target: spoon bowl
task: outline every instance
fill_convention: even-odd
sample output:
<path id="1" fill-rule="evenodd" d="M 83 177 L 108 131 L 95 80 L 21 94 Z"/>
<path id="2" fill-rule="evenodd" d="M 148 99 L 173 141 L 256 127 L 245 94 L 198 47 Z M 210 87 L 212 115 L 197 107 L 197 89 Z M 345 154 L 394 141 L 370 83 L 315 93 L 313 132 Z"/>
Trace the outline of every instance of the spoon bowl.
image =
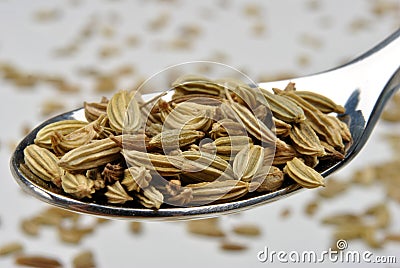
<path id="1" fill-rule="evenodd" d="M 357 155 L 366 143 L 385 105 L 391 96 L 400 86 L 400 30 L 398 30 L 378 45 L 349 63 L 331 70 L 308 76 L 287 80 L 264 83 L 259 83 L 259 87 L 267 89 L 275 88 L 283 88 L 290 82 L 295 83 L 298 88 L 316 92 L 326 96 L 338 103 L 345 103 L 346 112 L 345 116 L 348 121 L 353 141 L 343 160 L 327 163 L 322 166 L 318 166 L 318 170 L 324 178 L 345 166 Z M 276 191 L 239 200 L 225 203 L 192 207 L 180 207 L 162 208 L 158 210 L 99 204 L 92 202 L 80 201 L 61 194 L 45 183 L 37 183 L 22 171 L 21 166 L 24 162 L 24 148 L 33 143 L 38 131 L 47 125 L 62 120 L 73 119 L 85 121 L 84 109 L 80 108 L 54 117 L 46 121 L 37 127 L 20 142 L 12 156 L 10 165 L 13 176 L 22 189 L 40 200 L 55 206 L 80 213 L 95 215 L 99 217 L 139 220 L 150 220 L 154 221 L 169 220 L 184 220 L 211 217 L 226 214 L 235 213 L 278 200 L 299 192 L 304 189 L 297 184 L 287 185 Z"/>

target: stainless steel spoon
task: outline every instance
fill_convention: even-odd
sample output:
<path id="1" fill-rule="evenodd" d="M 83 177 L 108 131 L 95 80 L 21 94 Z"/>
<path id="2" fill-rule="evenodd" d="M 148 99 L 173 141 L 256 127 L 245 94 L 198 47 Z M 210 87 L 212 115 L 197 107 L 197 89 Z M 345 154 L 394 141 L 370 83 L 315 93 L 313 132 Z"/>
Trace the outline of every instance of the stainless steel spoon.
<path id="1" fill-rule="evenodd" d="M 289 81 L 296 83 L 297 88 L 313 91 L 329 97 L 339 103 L 346 103 L 346 113 L 350 121 L 350 128 L 354 141 L 346 156 L 342 161 L 330 164 L 320 169 L 321 174 L 325 177 L 345 166 L 357 155 L 366 143 L 385 105 L 390 97 L 400 86 L 400 28 L 378 45 L 354 60 L 344 65 L 328 71 L 304 77 L 276 82 L 260 83 L 260 87 L 268 89 L 273 87 L 284 88 Z M 83 108 L 81 108 L 55 117 L 41 124 L 23 139 L 17 147 L 11 159 L 11 170 L 18 184 L 28 193 L 45 202 L 58 207 L 82 213 L 96 215 L 102 217 L 141 220 L 174 220 L 203 218 L 238 212 L 288 197 L 302 189 L 296 184 L 290 185 L 278 191 L 227 203 L 185 208 L 164 208 L 156 210 L 105 205 L 80 201 L 55 193 L 50 189 L 38 185 L 25 176 L 20 169 L 20 164 L 24 162 L 23 151 L 27 145 L 32 144 L 37 132 L 46 125 L 58 121 L 69 119 L 85 120 Z"/>

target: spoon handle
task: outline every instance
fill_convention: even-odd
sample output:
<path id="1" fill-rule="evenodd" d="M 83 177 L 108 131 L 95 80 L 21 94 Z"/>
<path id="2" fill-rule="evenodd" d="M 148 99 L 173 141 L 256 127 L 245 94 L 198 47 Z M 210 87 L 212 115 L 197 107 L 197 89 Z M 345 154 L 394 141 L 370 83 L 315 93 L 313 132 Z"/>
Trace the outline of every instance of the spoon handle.
<path id="1" fill-rule="evenodd" d="M 400 67 L 400 28 L 392 34 L 380 43 L 362 55 L 342 67 L 344 69 L 356 70 L 361 76 L 365 77 L 359 81 L 364 81 L 359 86 L 363 93 L 373 92 L 376 94 L 373 99 L 371 96 L 363 96 L 368 98 L 377 100 L 378 94 L 387 86 L 393 88 L 400 82 L 396 79 L 393 80 Z"/>
<path id="2" fill-rule="evenodd" d="M 400 28 L 389 36 L 374 47 L 369 50 L 353 60 L 338 68 L 345 67 L 343 66 L 351 65 L 364 60 L 364 59 L 369 58 L 369 60 L 376 60 L 376 57 L 383 59 L 391 65 L 398 66 L 400 62 L 400 58 L 394 55 L 399 55 L 400 51 Z"/>
<path id="3" fill-rule="evenodd" d="M 364 116 L 368 119 L 376 103 L 379 99 L 383 89 L 387 86 L 392 88 L 399 84 L 397 76 L 398 69 L 400 65 L 400 28 L 374 47 L 355 59 L 345 64 L 326 71 L 294 79 L 263 83 L 259 83 L 261 87 L 268 88 L 276 87 L 280 88 L 285 87 L 289 81 L 296 82 L 298 88 L 315 91 L 321 94 L 329 97 L 340 103 L 345 103 L 347 99 L 355 89 L 360 90 L 360 100 L 358 108 L 363 111 Z"/>

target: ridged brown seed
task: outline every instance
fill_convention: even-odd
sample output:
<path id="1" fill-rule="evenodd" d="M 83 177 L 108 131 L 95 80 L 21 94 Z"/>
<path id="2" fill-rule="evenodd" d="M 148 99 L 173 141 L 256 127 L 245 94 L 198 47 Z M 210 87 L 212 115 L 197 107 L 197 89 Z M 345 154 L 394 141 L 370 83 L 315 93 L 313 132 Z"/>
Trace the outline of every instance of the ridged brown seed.
<path id="1" fill-rule="evenodd" d="M 293 93 L 299 96 L 311 104 L 319 110 L 324 113 L 330 113 L 332 112 L 340 114 L 345 113 L 345 108 L 342 106 L 335 103 L 334 101 L 327 97 L 323 95 L 314 92 L 308 91 L 299 91 L 297 90 Z"/>
<path id="2" fill-rule="evenodd" d="M 174 195 L 171 196 L 166 199 L 167 202 L 173 205 L 176 205 L 181 206 L 188 205 L 193 199 L 193 192 L 191 188 L 186 187 L 182 187 L 181 190 Z"/>
<path id="3" fill-rule="evenodd" d="M 59 156 L 61 156 L 71 150 L 81 146 L 87 144 L 93 140 L 99 138 L 101 133 L 103 132 L 103 128 L 106 122 L 105 115 L 101 115 L 99 118 L 83 127 L 72 132 L 66 135 L 63 135 L 56 131 L 54 133 L 51 137 L 52 148 L 55 153 Z"/>
<path id="4" fill-rule="evenodd" d="M 219 96 L 224 89 L 223 85 L 217 83 L 205 77 L 194 75 L 187 75 L 180 77 L 172 83 L 172 87 L 178 92 L 181 92 L 185 94 L 191 94 L 195 93 L 196 94 L 200 93 L 205 94 Z"/>
<path id="5" fill-rule="evenodd" d="M 286 144 L 286 146 L 282 146 L 276 147 L 274 158 L 272 164 L 275 165 L 279 165 L 286 164 L 286 162 L 291 160 L 295 157 L 298 156 L 298 152 L 296 151 L 292 145 Z"/>
<path id="6" fill-rule="evenodd" d="M 235 155 L 244 147 L 249 146 L 253 144 L 253 142 L 251 138 L 247 136 L 229 136 L 227 137 L 222 137 L 218 138 L 212 142 L 211 143 L 207 143 L 201 146 L 201 150 L 204 150 L 208 152 L 214 152 L 214 150 L 217 154 L 228 155 Z"/>
<path id="7" fill-rule="evenodd" d="M 257 107 L 258 106 L 258 102 L 257 100 L 259 96 L 258 95 L 259 93 L 257 89 L 253 88 L 239 80 L 235 79 L 219 79 L 215 81 L 218 82 L 216 83 L 223 85 L 225 89 L 226 88 L 228 89 L 235 101 L 252 109 Z"/>
<path id="8" fill-rule="evenodd" d="M 325 151 L 323 146 L 322 146 L 318 137 L 315 132 L 307 122 L 307 121 L 297 124 L 293 124 L 289 134 L 290 138 L 291 139 L 296 150 L 301 154 L 321 157 L 325 155 Z"/>
<path id="9" fill-rule="evenodd" d="M 257 93 L 258 93 L 257 89 L 253 89 L 251 88 L 247 85 L 238 85 L 237 87 L 232 90 L 236 96 L 240 98 L 238 101 L 242 104 L 247 106 L 252 109 L 255 109 L 259 104 L 257 100 Z"/>
<path id="10" fill-rule="evenodd" d="M 93 180 L 94 184 L 94 189 L 97 190 L 95 191 L 100 190 L 106 187 L 106 180 L 102 177 L 101 173 L 102 173 L 100 169 L 99 168 L 95 168 L 86 171 L 86 177 L 89 179 Z"/>
<path id="11" fill-rule="evenodd" d="M 42 128 L 37 134 L 35 138 L 34 143 L 39 146 L 45 148 L 50 149 L 52 148 L 51 137 L 55 132 L 57 132 L 62 135 L 66 135 L 87 125 L 89 123 L 87 122 L 76 120 L 62 120 L 64 121 L 60 121 L 49 124 Z"/>
<path id="12" fill-rule="evenodd" d="M 128 194 L 122 186 L 120 182 L 118 181 L 117 181 L 112 185 L 108 185 L 107 187 L 107 191 L 105 194 L 109 203 L 118 204 L 123 204 L 129 201 L 133 200 L 133 197 Z"/>
<path id="13" fill-rule="evenodd" d="M 164 176 L 171 176 L 176 175 L 182 173 L 181 168 L 183 165 L 183 161 L 182 157 L 176 156 L 170 156 L 158 154 L 151 153 L 147 153 L 133 150 L 124 150 L 123 153 L 125 160 L 129 166 L 138 167 L 142 166 L 151 171 L 156 171 L 159 175 Z"/>
<path id="14" fill-rule="evenodd" d="M 267 174 L 262 182 L 257 184 L 255 190 L 258 192 L 270 192 L 278 190 L 282 185 L 284 180 L 284 175 L 282 171 L 277 167 L 273 166 L 271 166 Z"/>
<path id="15" fill-rule="evenodd" d="M 0 246 L 0 256 L 2 257 L 8 255 L 9 255 L 20 252 L 24 249 L 22 248 L 24 248 L 22 244 L 18 242 L 9 242 Z"/>
<path id="16" fill-rule="evenodd" d="M 70 171 L 81 170 L 85 170 L 95 168 L 103 165 L 113 161 L 121 157 L 120 153 L 121 149 L 111 138 L 107 138 L 100 140 L 96 140 L 88 144 L 84 145 L 72 150 L 67 153 L 60 159 L 58 163 L 60 167 Z"/>
<path id="17" fill-rule="evenodd" d="M 225 181 L 203 182 L 194 184 L 190 184 L 185 187 L 192 188 L 192 193 L 193 199 L 187 205 L 198 205 L 212 203 L 220 203 L 227 202 L 238 199 L 248 193 L 249 189 L 249 184 L 246 182 L 235 180 L 223 180 Z"/>
<path id="18" fill-rule="evenodd" d="M 277 138 L 273 132 L 261 121 L 257 118 L 255 116 L 249 109 L 242 105 L 233 101 L 231 98 L 229 102 L 232 109 L 236 114 L 246 128 L 248 132 L 252 135 L 257 139 L 263 142 L 270 143 L 275 143 Z"/>
<path id="19" fill-rule="evenodd" d="M 206 110 L 204 114 L 200 116 L 192 118 L 183 125 L 183 129 L 191 129 L 196 130 L 207 131 L 210 129 L 213 122 L 213 118 L 212 111 L 208 110 Z"/>
<path id="20" fill-rule="evenodd" d="M 351 142 L 352 140 L 352 135 L 347 124 L 339 119 L 338 117 L 332 116 L 327 117 L 329 118 L 335 126 L 335 130 L 339 132 L 340 133 L 343 140 L 343 141 L 347 142 Z"/>
<path id="21" fill-rule="evenodd" d="M 205 104 L 198 103 L 196 99 L 191 99 L 190 101 L 179 103 L 173 103 L 173 108 L 179 110 L 183 113 L 191 114 L 191 113 L 195 114 L 198 112 L 207 110 L 212 111 L 214 114 L 217 108 L 217 106 L 221 103 L 219 102 L 215 102 L 214 104 L 213 100 L 210 100 L 210 102 Z"/>
<path id="22" fill-rule="evenodd" d="M 150 137 L 156 136 L 157 135 L 161 133 L 163 128 L 163 125 L 158 123 L 151 123 L 147 125 L 145 129 L 145 134 Z"/>
<path id="23" fill-rule="evenodd" d="M 265 120 L 270 120 L 270 116 L 272 116 L 272 113 L 270 112 L 268 107 L 263 104 L 258 104 L 258 105 L 254 110 L 253 108 L 253 112 L 256 118 L 257 118 L 263 122 L 267 121 Z"/>
<path id="24" fill-rule="evenodd" d="M 101 101 L 100 102 L 96 102 L 90 103 L 84 102 L 84 107 L 85 117 L 89 122 L 94 121 L 99 117 L 102 115 L 106 115 L 107 111 L 107 108 L 109 100 L 106 97 L 102 97 Z"/>
<path id="25" fill-rule="evenodd" d="M 149 148 L 149 143 L 150 139 L 144 134 L 141 133 L 137 134 L 126 134 L 115 136 L 110 136 L 110 139 L 114 141 L 119 147 L 124 149 L 127 150 L 135 150 L 144 152 L 145 150 Z"/>
<path id="26" fill-rule="evenodd" d="M 328 143 L 336 148 L 340 148 L 343 149 L 344 147 L 343 141 L 340 133 L 335 130 L 335 126 L 328 117 L 328 116 L 320 111 L 312 105 L 303 99 L 292 92 L 288 92 L 284 91 L 274 88 L 274 92 L 277 94 L 290 99 L 302 108 L 310 125 L 318 135 L 322 136 Z"/>
<path id="27" fill-rule="evenodd" d="M 115 182 L 116 181 L 117 181 L 123 176 L 124 172 L 124 167 L 122 167 L 120 163 L 115 164 L 107 163 L 103 170 L 101 174 L 103 179 L 110 184 Z"/>
<path id="28" fill-rule="evenodd" d="M 177 195 L 183 189 L 182 184 L 178 177 L 177 179 L 172 179 L 164 183 L 164 186 L 159 188 L 161 192 L 162 192 L 164 196 L 168 197 Z"/>
<path id="29" fill-rule="evenodd" d="M 209 95 L 210 94 L 200 93 L 195 93 L 183 95 L 178 92 L 179 93 L 173 95 L 171 99 L 172 102 L 176 103 L 176 104 L 194 100 L 195 99 L 197 104 L 210 105 L 210 103 L 215 104 L 219 103 L 222 98 L 221 96 Z"/>
<path id="30" fill-rule="evenodd" d="M 125 90 L 122 90 L 113 95 L 113 96 L 110 100 L 107 107 L 107 114 L 111 128 L 120 134 L 122 132 L 130 134 L 138 130 L 142 127 L 142 119 L 139 105 L 137 101 L 132 94 Z"/>
<path id="31" fill-rule="evenodd" d="M 184 165 L 182 168 L 183 180 L 191 182 L 213 181 L 217 179 L 224 180 L 231 180 L 235 178 L 235 175 L 231 166 L 228 162 L 217 156 L 202 152 L 190 151 L 183 151 L 180 157 L 184 159 Z"/>
<path id="32" fill-rule="evenodd" d="M 344 157 L 345 157 L 343 153 L 338 151 L 332 146 L 326 142 L 325 141 L 321 141 L 321 145 L 323 146 L 326 153 L 324 157 L 321 158 L 323 159 L 340 160 L 344 159 Z"/>
<path id="33" fill-rule="evenodd" d="M 159 209 L 161 205 L 162 205 L 164 201 L 164 197 L 162 193 L 154 187 L 153 186 L 149 186 L 145 188 L 139 193 L 137 195 L 138 200 L 144 207 L 152 209 Z"/>
<path id="34" fill-rule="evenodd" d="M 142 189 L 148 187 L 152 179 L 152 177 L 149 170 L 148 171 L 145 167 L 141 166 L 142 167 L 131 167 L 127 169 L 124 170 L 124 176 L 121 182 L 122 185 L 125 186 L 128 191 L 134 191 L 139 192 L 141 188 Z"/>
<path id="35" fill-rule="evenodd" d="M 145 104 L 139 104 L 141 112 L 141 115 L 144 120 L 144 121 L 146 124 L 146 126 L 148 126 L 152 124 L 160 124 L 162 123 L 161 119 L 161 115 L 159 111 L 157 106 L 149 107 L 149 105 L 145 105 L 152 103 L 150 99 L 150 102 L 148 102 Z"/>
<path id="36" fill-rule="evenodd" d="M 31 144 L 24 149 L 24 160 L 26 165 L 32 173 L 41 179 L 45 181 L 51 182 L 57 186 L 61 186 L 61 178 L 63 174 L 63 169 L 58 166 L 58 159 L 53 153 L 46 149 L 42 148 L 35 144 Z"/>
<path id="37" fill-rule="evenodd" d="M 239 178 L 243 181 L 248 182 L 259 179 L 263 179 L 267 175 L 274 156 L 274 148 L 264 148 L 258 145 L 254 145 L 252 146 L 244 147 L 236 156 L 233 163 L 233 170 L 237 178 Z"/>
<path id="38" fill-rule="evenodd" d="M 274 127 L 273 131 L 274 130 L 276 135 L 281 137 L 285 137 L 288 136 L 292 127 L 291 124 L 289 124 L 281 120 L 274 117 L 273 116 Z"/>
<path id="39" fill-rule="evenodd" d="M 178 104 L 173 106 L 164 102 L 159 103 L 161 119 L 163 123 L 163 127 L 166 129 L 187 129 L 207 131 L 209 130 L 212 124 L 216 108 L 206 105 L 201 105 L 187 102 Z"/>
<path id="40" fill-rule="evenodd" d="M 288 123 L 298 123 L 305 120 L 305 116 L 304 112 L 301 107 L 300 107 L 294 102 L 288 99 L 278 95 L 272 93 L 266 90 L 262 90 L 263 94 L 268 104 L 270 109 L 275 117 Z"/>
<path id="41" fill-rule="evenodd" d="M 286 174 L 295 181 L 301 186 L 305 188 L 313 188 L 321 186 L 324 186 L 324 180 L 322 176 L 316 171 L 312 168 L 303 164 L 305 163 L 296 157 L 291 160 L 287 162 L 283 170 Z"/>
<path id="42" fill-rule="evenodd" d="M 19 266 L 33 267 L 52 268 L 62 268 L 63 264 L 57 259 L 43 256 L 39 255 L 27 255 L 21 254 L 15 257 L 15 264 Z"/>
<path id="43" fill-rule="evenodd" d="M 226 102 L 226 97 L 222 102 L 217 108 L 216 111 L 216 115 L 215 115 L 217 120 L 231 120 L 240 124 L 241 124 L 241 128 L 242 128 L 246 129 L 241 120 L 236 114 L 236 113 L 232 108 L 229 102 Z M 229 94 L 229 98 L 234 102 L 234 101 Z M 229 93 L 228 91 L 227 94 Z"/>
<path id="44" fill-rule="evenodd" d="M 32 172 L 26 164 L 21 163 L 19 167 L 20 172 L 33 183 L 43 188 L 48 189 L 55 193 L 60 193 L 61 191 L 58 186 L 51 184 L 50 185 L 44 180 L 40 178 Z"/>
<path id="45" fill-rule="evenodd" d="M 171 130 L 166 130 L 155 136 L 151 138 L 149 142 L 149 146 L 155 147 L 157 148 L 166 150 L 177 149 L 193 143 L 200 138 L 204 137 L 205 133 L 200 131 L 187 129 L 175 129 Z"/>
<path id="46" fill-rule="evenodd" d="M 214 140 L 221 137 L 234 136 L 242 136 L 246 135 L 246 130 L 243 124 L 228 118 L 224 118 L 212 124 L 212 128 L 209 132 L 210 137 Z"/>
<path id="47" fill-rule="evenodd" d="M 79 199 L 85 198 L 91 198 L 93 193 L 95 192 L 94 185 L 94 181 L 90 179 L 88 179 L 85 175 L 81 174 L 72 174 L 68 172 L 66 172 L 62 177 L 62 187 L 64 191 L 65 192 Z"/>
<path id="48" fill-rule="evenodd" d="M 310 166 L 308 167 L 315 168 L 319 163 L 319 158 L 315 155 L 303 155 L 302 158 L 304 161 L 305 165 Z"/>

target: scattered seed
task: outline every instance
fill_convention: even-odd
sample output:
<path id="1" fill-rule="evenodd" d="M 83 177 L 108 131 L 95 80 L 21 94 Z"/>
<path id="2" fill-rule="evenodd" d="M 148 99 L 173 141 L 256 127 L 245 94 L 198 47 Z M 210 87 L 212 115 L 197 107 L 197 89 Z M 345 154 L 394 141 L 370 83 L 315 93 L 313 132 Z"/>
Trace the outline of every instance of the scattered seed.
<path id="1" fill-rule="evenodd" d="M 400 242 L 400 234 L 398 233 L 389 233 L 385 235 L 385 239 L 384 239 L 385 241 Z"/>
<path id="2" fill-rule="evenodd" d="M 350 23 L 349 28 L 350 32 L 355 33 L 356 33 L 360 31 L 367 30 L 371 25 L 372 21 L 369 20 L 365 18 L 356 18 Z"/>
<path id="3" fill-rule="evenodd" d="M 182 26 L 180 30 L 180 34 L 181 36 L 185 36 L 185 38 L 193 38 L 198 37 L 201 33 L 201 29 L 198 25 L 192 24 L 187 24 L 183 26 Z"/>
<path id="4" fill-rule="evenodd" d="M 284 208 L 280 213 L 280 217 L 284 219 L 288 218 L 291 214 L 291 209 L 289 208 Z"/>
<path id="5" fill-rule="evenodd" d="M 395 1 L 387 0 L 375 0 L 371 2 L 372 4 L 371 11 L 374 15 L 379 16 L 381 16 L 393 14 L 399 14 L 397 13 L 398 11 L 400 6 L 398 2 L 399 1 L 393 0 Z"/>
<path id="6" fill-rule="evenodd" d="M 306 67 L 310 65 L 311 61 L 311 59 L 309 55 L 304 54 L 297 56 L 297 64 L 301 67 Z"/>
<path id="7" fill-rule="evenodd" d="M 183 37 L 177 37 L 169 41 L 168 47 L 174 50 L 186 50 L 190 49 L 192 45 L 192 41 Z"/>
<path id="8" fill-rule="evenodd" d="M 156 18 L 155 18 L 149 22 L 148 27 L 151 31 L 158 31 L 164 28 L 167 24 L 170 18 L 169 14 L 165 12 L 161 12 L 163 13 L 158 14 Z"/>
<path id="9" fill-rule="evenodd" d="M 19 242 L 11 242 L 4 244 L 0 246 L 0 256 L 4 256 L 9 255 L 20 252 L 23 250 L 23 245 Z"/>
<path id="10" fill-rule="evenodd" d="M 101 93 L 114 92 L 117 86 L 117 81 L 115 76 L 109 76 L 103 75 L 96 78 L 95 91 L 99 93 Z"/>
<path id="11" fill-rule="evenodd" d="M 21 228 L 21 229 L 24 233 L 25 234 L 31 236 L 36 236 L 39 234 L 40 224 L 34 220 L 30 219 L 24 219 L 26 220 L 22 220 L 20 224 Z"/>
<path id="12" fill-rule="evenodd" d="M 370 167 L 366 166 L 368 167 L 365 167 L 356 171 L 352 176 L 351 182 L 357 184 L 359 184 L 365 186 L 371 185 L 376 179 L 376 171 L 374 167 L 369 166 Z"/>
<path id="13" fill-rule="evenodd" d="M 74 226 L 69 228 L 60 226 L 58 228 L 58 233 L 60 240 L 66 243 L 77 244 L 79 244 L 84 237 L 94 231 L 93 227 L 88 227 L 84 228 L 80 227 L 76 227 Z"/>
<path id="14" fill-rule="evenodd" d="M 52 115 L 57 113 L 61 113 L 62 111 L 66 109 L 66 108 L 63 102 L 52 100 L 47 100 L 42 103 L 41 114 L 42 116 L 46 116 Z"/>
<path id="15" fill-rule="evenodd" d="M 317 37 L 307 33 L 305 33 L 300 36 L 300 43 L 305 46 L 314 49 L 321 49 L 323 45 L 323 44 L 320 38 Z"/>
<path id="16" fill-rule="evenodd" d="M 242 224 L 238 225 L 233 228 L 233 232 L 237 234 L 247 236 L 251 236 L 256 237 L 261 235 L 261 230 L 259 226 L 252 224 Z"/>
<path id="17" fill-rule="evenodd" d="M 225 251 L 243 251 L 248 249 L 248 247 L 247 246 L 237 242 L 231 241 L 223 240 L 220 245 L 220 249 L 221 249 Z"/>
<path id="18" fill-rule="evenodd" d="M 329 178 L 324 188 L 320 189 L 318 192 L 319 196 L 325 198 L 331 198 L 335 197 L 340 194 L 344 192 L 348 189 L 348 184 L 349 183 L 337 180 L 336 180 L 333 178 Z"/>
<path id="19" fill-rule="evenodd" d="M 36 255 L 20 255 L 15 258 L 15 264 L 25 266 L 41 268 L 57 268 L 62 267 L 62 266 L 61 262 L 57 259 L 49 257 L 42 256 Z"/>
<path id="20" fill-rule="evenodd" d="M 101 58 L 105 59 L 114 57 L 120 54 L 120 50 L 117 46 L 113 46 L 109 45 L 110 46 L 104 46 L 99 49 L 98 56 Z"/>
<path id="21" fill-rule="evenodd" d="M 266 33 L 266 26 L 263 21 L 257 21 L 255 22 L 254 22 L 251 28 L 251 30 L 254 35 L 255 36 L 259 37 Z"/>
<path id="22" fill-rule="evenodd" d="M 126 45 L 129 47 L 136 47 L 138 46 L 140 42 L 140 38 L 138 36 L 132 35 L 131 36 L 127 36 L 125 40 Z"/>
<path id="23" fill-rule="evenodd" d="M 94 258 L 94 254 L 89 250 L 84 250 L 82 251 L 73 257 L 72 263 L 74 268 L 95 268 L 96 266 L 96 264 Z"/>
<path id="24" fill-rule="evenodd" d="M 61 15 L 61 11 L 57 9 L 41 9 L 43 10 L 39 10 L 34 13 L 34 19 L 39 22 L 47 22 L 57 20 Z"/>
<path id="25" fill-rule="evenodd" d="M 188 232 L 194 234 L 203 236 L 214 237 L 223 237 L 226 235 L 223 231 L 219 226 L 219 219 L 217 218 L 209 218 L 211 219 L 193 220 L 187 222 L 187 228 Z"/>
<path id="26" fill-rule="evenodd" d="M 316 213 L 319 206 L 319 204 L 318 200 L 315 200 L 308 202 L 305 208 L 305 213 L 310 216 L 312 216 Z"/>
<path id="27" fill-rule="evenodd" d="M 319 10 L 321 7 L 321 1 L 317 0 L 308 0 L 306 3 L 306 5 L 310 10 L 315 11 Z"/>
<path id="28" fill-rule="evenodd" d="M 243 9 L 243 12 L 246 16 L 251 17 L 261 17 L 262 15 L 263 7 L 256 4 L 250 3 L 247 3 Z"/>
<path id="29" fill-rule="evenodd" d="M 140 222 L 138 222 L 132 221 L 134 222 L 130 222 L 129 227 L 130 225 L 130 231 L 135 234 L 139 234 L 142 233 L 143 229 L 142 231 L 143 226 L 141 225 L 144 225 Z"/>
<path id="30" fill-rule="evenodd" d="M 101 28 L 100 32 L 104 38 L 110 39 L 111 38 L 115 36 L 115 29 L 112 27 L 108 25 L 106 25 Z"/>

